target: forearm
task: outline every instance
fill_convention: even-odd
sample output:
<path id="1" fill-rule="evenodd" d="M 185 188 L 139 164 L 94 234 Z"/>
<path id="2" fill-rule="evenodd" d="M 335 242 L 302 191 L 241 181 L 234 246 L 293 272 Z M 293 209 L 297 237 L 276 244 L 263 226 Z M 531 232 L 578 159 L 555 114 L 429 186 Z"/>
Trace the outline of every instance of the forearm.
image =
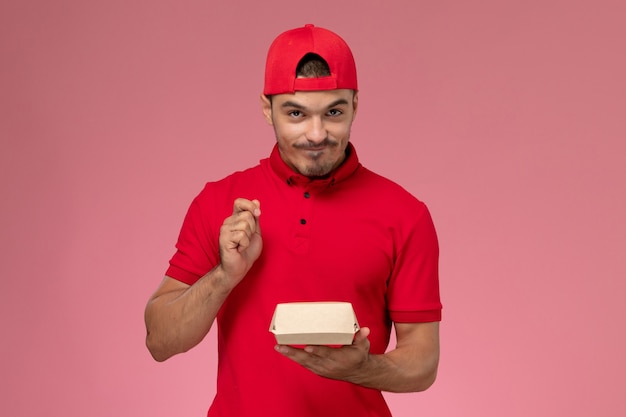
<path id="1" fill-rule="evenodd" d="M 436 377 L 438 365 L 438 354 L 423 355 L 416 349 L 408 347 L 404 348 L 398 348 L 384 354 L 369 354 L 367 360 L 362 365 L 361 369 L 349 378 L 350 382 L 367 387 L 390 392 L 411 392 L 424 391 L 434 383 Z"/>
<path id="2" fill-rule="evenodd" d="M 368 354 L 366 359 L 353 373 L 350 380 L 355 383 L 384 391 L 395 392 L 409 392 L 424 391 L 434 383 L 437 373 L 440 349 L 439 344 L 439 322 L 431 323 L 395 323 L 397 342 L 396 348 L 384 354 Z"/>
<path id="3" fill-rule="evenodd" d="M 208 333 L 221 306 L 232 289 L 226 282 L 222 269 L 218 266 L 201 278 L 193 286 L 186 286 L 167 277 L 162 286 L 146 305 L 145 320 L 147 333 L 146 344 L 154 359 L 158 361 L 163 361 L 176 354 L 187 351 L 199 343 Z"/>

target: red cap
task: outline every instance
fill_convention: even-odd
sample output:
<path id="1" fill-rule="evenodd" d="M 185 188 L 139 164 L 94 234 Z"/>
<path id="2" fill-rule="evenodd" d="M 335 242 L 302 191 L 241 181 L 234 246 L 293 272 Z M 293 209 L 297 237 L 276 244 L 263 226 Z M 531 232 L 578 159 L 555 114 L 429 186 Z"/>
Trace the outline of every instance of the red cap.
<path id="1" fill-rule="evenodd" d="M 286 31 L 278 36 L 271 45 L 268 52 L 266 64 L 264 94 L 269 95 L 307 91 L 346 89 L 358 90 L 355 61 L 349 47 L 345 41 L 336 34 L 326 29 L 307 24 L 303 27 Z M 296 69 L 302 58 L 309 53 L 317 54 L 327 62 L 331 75 L 326 77 L 314 78 L 296 78 Z"/>

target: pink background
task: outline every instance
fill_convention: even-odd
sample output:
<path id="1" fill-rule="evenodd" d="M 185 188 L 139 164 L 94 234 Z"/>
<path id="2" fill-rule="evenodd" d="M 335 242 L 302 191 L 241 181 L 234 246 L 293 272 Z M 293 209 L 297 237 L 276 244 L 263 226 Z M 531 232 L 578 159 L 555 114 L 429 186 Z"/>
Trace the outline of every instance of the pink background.
<path id="1" fill-rule="evenodd" d="M 625 308 L 626 282 L 626 81 L 626 9 L 622 1 L 319 1 L 310 3 L 276 0 L 237 2 L 138 0 L 81 1 L 7 0 L 0 5 L 0 155 L 1 183 L 0 222 L 2 265 L 0 371 L 2 416 L 203 416 L 214 394 L 215 360 L 213 332 L 197 349 L 161 364 L 153 362 L 144 346 L 143 310 L 146 300 L 162 278 L 187 206 L 205 182 L 253 164 L 268 155 L 274 140 L 260 113 L 259 99 L 266 48 L 278 32 L 310 22 L 336 30 L 352 45 L 359 69 L 361 92 L 353 139 L 364 164 L 398 182 L 430 205 L 440 235 L 442 292 L 445 303 L 439 380 L 427 393 L 387 395 L 395 416 L 626 416 Z"/>

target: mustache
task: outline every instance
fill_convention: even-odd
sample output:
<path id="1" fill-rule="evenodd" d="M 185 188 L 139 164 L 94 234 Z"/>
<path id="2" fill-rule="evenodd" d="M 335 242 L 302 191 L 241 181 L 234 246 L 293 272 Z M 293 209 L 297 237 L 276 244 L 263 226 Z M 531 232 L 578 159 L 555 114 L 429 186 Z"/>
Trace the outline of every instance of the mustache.
<path id="1" fill-rule="evenodd" d="M 339 144 L 337 141 L 330 139 L 326 138 L 321 142 L 315 142 L 297 143 L 293 145 L 294 148 L 306 150 L 307 149 L 313 149 L 321 147 L 331 147 L 336 146 Z"/>

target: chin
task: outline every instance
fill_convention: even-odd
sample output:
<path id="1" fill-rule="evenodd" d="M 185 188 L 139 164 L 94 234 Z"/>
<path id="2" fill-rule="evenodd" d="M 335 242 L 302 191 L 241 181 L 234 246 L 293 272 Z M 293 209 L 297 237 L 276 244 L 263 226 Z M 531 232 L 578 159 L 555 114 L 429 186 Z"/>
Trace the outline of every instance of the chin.
<path id="1" fill-rule="evenodd" d="M 299 172 L 303 175 L 309 177 L 322 177 L 328 175 L 332 170 L 332 168 L 329 168 L 325 166 L 307 166 L 309 167 L 305 167 Z"/>

